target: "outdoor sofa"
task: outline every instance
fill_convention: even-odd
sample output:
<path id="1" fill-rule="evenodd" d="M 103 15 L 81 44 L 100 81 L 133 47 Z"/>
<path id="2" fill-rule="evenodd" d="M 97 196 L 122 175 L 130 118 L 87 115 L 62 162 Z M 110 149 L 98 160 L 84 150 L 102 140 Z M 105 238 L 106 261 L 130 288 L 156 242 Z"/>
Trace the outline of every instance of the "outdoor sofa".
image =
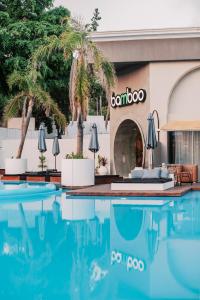
<path id="1" fill-rule="evenodd" d="M 170 173 L 173 173 L 177 182 L 181 184 L 184 183 L 193 183 L 198 182 L 198 165 L 194 164 L 167 164 L 166 166 Z"/>
<path id="2" fill-rule="evenodd" d="M 121 181 L 116 182 L 112 182 L 111 186 L 111 190 L 133 190 L 137 191 L 142 190 L 140 191 L 149 190 L 156 190 L 160 191 L 168 189 L 174 187 L 174 181 L 171 177 L 170 179 L 169 171 L 165 168 L 156 168 L 152 169 L 135 169 L 131 171 L 131 174 L 130 178 L 126 178 Z"/>

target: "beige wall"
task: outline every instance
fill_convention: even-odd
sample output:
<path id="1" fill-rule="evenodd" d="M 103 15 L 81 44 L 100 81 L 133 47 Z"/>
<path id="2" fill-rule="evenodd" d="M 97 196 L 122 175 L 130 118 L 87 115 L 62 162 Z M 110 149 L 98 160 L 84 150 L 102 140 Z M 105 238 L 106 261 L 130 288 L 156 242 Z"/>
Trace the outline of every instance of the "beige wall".
<path id="1" fill-rule="evenodd" d="M 21 129 L 22 118 L 12 118 L 8 120 L 7 124 L 7 128 L 17 129 Z M 31 118 L 30 121 L 28 129 L 31 130 L 35 130 L 35 118 Z"/>
<path id="2" fill-rule="evenodd" d="M 193 87 L 196 81 L 196 75 L 195 78 L 195 82 L 191 77 L 191 81 L 184 82 L 179 86 L 178 91 L 178 95 L 173 93 L 184 75 L 196 68 L 200 65 L 200 61 L 185 61 L 181 62 L 162 62 L 158 63 L 154 62 L 149 64 L 150 72 L 149 84 L 150 92 L 150 111 L 157 110 L 159 114 L 160 123 L 160 127 L 166 124 L 168 120 L 168 113 L 170 110 L 170 100 L 172 96 L 173 105 L 171 107 L 175 105 L 176 100 L 178 104 L 177 114 L 181 115 L 181 109 L 183 109 L 184 103 L 182 98 L 181 100 L 182 95 Z M 168 157 L 167 148 L 167 133 L 163 131 L 160 132 L 161 152 L 161 162 L 167 162 Z M 192 114 L 195 108 L 194 104 L 187 107 L 188 113 Z M 190 101 L 188 104 L 191 103 L 191 98 Z"/>
<path id="3" fill-rule="evenodd" d="M 147 97 L 144 103 L 139 103 L 124 107 L 119 107 L 114 109 L 112 107 L 111 109 L 110 136 L 111 136 L 111 171 L 115 174 L 114 157 L 114 141 L 117 130 L 120 124 L 126 119 L 130 119 L 137 123 L 141 129 L 142 133 L 146 136 L 146 128 L 147 124 L 146 120 L 150 105 L 149 90 L 149 67 L 150 66 L 146 65 L 135 71 L 133 69 L 123 75 L 118 75 L 118 81 L 116 87 L 115 92 L 120 94 L 125 92 L 127 87 L 131 88 L 132 90 L 145 89 L 147 93 Z M 119 159 L 123 159 L 120 156 Z"/>
<path id="4" fill-rule="evenodd" d="M 143 37 L 139 39 L 118 41 L 103 41 L 96 39 L 97 44 L 102 51 L 109 60 L 113 62 L 137 62 L 160 61 L 171 61 L 196 60 L 200 59 L 200 54 L 199 50 L 200 46 L 200 37 L 190 37 L 186 38 L 182 37 L 172 38 L 159 38 L 151 39 Z"/>
<path id="5" fill-rule="evenodd" d="M 113 109 L 111 107 L 111 122 L 110 126 L 111 138 L 111 169 L 115 174 L 114 157 L 114 141 L 117 130 L 120 124 L 126 119 L 130 119 L 137 123 L 146 138 L 147 124 L 147 115 L 155 109 L 158 111 L 160 123 L 160 128 L 170 120 L 183 120 L 200 119 L 199 107 L 200 91 L 200 61 L 183 61 L 181 62 L 153 62 L 134 71 L 133 69 L 125 74 L 118 76 L 118 80 L 115 92 L 118 93 L 123 93 L 128 86 L 133 90 L 143 88 L 147 91 L 147 98 L 145 102 L 135 105 Z M 159 159 L 159 163 L 168 161 L 167 134 L 165 131 L 160 131 L 160 147 L 161 157 Z M 147 165 L 148 160 L 147 153 L 145 159 Z"/>

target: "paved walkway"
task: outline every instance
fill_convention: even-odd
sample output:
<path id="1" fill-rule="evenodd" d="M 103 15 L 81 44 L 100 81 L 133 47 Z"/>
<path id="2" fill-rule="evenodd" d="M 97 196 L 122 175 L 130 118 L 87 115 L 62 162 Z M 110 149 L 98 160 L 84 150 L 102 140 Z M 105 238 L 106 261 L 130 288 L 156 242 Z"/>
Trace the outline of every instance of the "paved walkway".
<path id="1" fill-rule="evenodd" d="M 111 186 L 110 184 L 100 185 L 79 189 L 67 192 L 67 194 L 74 195 L 95 196 L 147 196 L 165 196 L 163 197 L 169 196 L 173 197 L 174 196 L 181 196 L 192 190 L 199 190 L 200 192 L 200 183 L 196 183 L 198 184 L 179 186 L 177 186 L 173 188 L 163 191 L 113 191 L 111 190 Z"/>

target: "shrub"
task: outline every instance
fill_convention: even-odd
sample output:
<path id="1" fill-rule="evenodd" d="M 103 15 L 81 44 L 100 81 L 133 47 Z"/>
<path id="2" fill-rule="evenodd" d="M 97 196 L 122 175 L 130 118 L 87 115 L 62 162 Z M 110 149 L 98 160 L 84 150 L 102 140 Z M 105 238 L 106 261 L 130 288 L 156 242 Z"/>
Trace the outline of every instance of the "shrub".
<path id="1" fill-rule="evenodd" d="M 99 168 L 101 166 L 106 166 L 108 163 L 108 159 L 106 157 L 98 155 L 98 164 Z"/>
<path id="2" fill-rule="evenodd" d="M 65 158 L 68 159 L 84 159 L 83 155 L 81 154 L 77 154 L 73 152 L 69 154 L 66 154 Z"/>

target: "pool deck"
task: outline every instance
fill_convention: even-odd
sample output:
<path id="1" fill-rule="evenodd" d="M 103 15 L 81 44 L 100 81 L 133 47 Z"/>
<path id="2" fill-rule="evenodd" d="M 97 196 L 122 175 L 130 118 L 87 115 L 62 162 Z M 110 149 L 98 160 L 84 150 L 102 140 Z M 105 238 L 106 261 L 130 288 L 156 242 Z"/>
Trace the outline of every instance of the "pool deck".
<path id="1" fill-rule="evenodd" d="M 177 186 L 173 188 L 167 189 L 169 190 L 159 191 L 121 191 L 119 190 L 115 191 L 111 190 L 111 185 L 109 184 L 99 185 L 73 190 L 65 193 L 69 195 L 90 196 L 143 196 L 148 197 L 155 196 L 174 197 L 178 197 L 182 196 L 188 192 L 193 190 L 197 190 L 200 191 L 200 183 L 196 183 L 192 185 Z"/>

